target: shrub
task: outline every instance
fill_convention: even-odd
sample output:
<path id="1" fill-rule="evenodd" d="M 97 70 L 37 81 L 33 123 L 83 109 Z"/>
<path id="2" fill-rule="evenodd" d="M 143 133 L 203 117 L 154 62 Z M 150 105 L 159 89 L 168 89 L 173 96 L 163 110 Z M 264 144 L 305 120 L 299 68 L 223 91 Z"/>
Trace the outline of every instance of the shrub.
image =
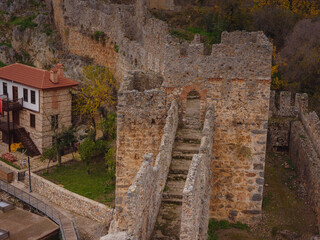
<path id="1" fill-rule="evenodd" d="M 104 43 L 105 39 L 105 33 L 102 31 L 95 31 L 92 36 L 92 38 L 96 41 L 103 41 Z"/>
<path id="2" fill-rule="evenodd" d="M 31 16 L 24 17 L 20 17 L 12 16 L 10 20 L 10 22 L 12 25 L 19 26 L 19 30 L 22 31 L 23 31 L 28 28 L 34 28 L 38 26 L 37 24 L 33 22 L 36 16 L 34 15 L 29 15 Z"/>
<path id="3" fill-rule="evenodd" d="M 119 47 L 115 42 L 114 47 L 114 49 L 117 54 L 119 51 Z"/>

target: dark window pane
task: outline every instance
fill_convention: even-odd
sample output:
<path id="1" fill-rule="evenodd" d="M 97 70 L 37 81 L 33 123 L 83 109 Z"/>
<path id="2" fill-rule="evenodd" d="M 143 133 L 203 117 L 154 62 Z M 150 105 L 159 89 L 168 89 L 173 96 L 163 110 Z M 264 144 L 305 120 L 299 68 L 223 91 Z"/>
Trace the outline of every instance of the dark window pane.
<path id="1" fill-rule="evenodd" d="M 35 122 L 35 115 L 34 114 L 30 114 L 30 127 L 35 128 L 36 123 Z"/>
<path id="2" fill-rule="evenodd" d="M 31 90 L 31 103 L 34 104 L 36 103 L 35 96 L 35 91 Z"/>
<path id="3" fill-rule="evenodd" d="M 8 93 L 7 88 L 7 83 L 3 83 L 3 94 L 6 95 Z"/>
<path id="4" fill-rule="evenodd" d="M 26 102 L 28 102 L 28 89 L 25 89 L 24 87 L 23 92 L 23 100 Z"/>

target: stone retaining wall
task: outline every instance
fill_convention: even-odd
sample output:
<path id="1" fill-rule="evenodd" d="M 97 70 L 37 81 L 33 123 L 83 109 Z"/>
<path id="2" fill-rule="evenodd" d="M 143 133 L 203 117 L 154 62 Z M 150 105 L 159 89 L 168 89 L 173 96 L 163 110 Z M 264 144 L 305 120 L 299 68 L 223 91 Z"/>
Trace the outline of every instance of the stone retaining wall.
<path id="1" fill-rule="evenodd" d="M 312 113 L 300 114 L 300 116 L 301 120 L 311 141 L 313 144 L 313 146 L 320 157 L 320 122 L 319 118 L 315 112 L 310 112 Z"/>
<path id="2" fill-rule="evenodd" d="M 17 182 L 18 178 L 18 174 L 21 173 L 21 174 L 26 170 L 19 170 L 1 161 L 0 162 L 0 166 L 2 166 L 8 169 L 13 172 L 13 177 L 14 181 L 16 180 Z"/>
<path id="3" fill-rule="evenodd" d="M 37 193 L 46 198 L 53 203 L 75 213 L 89 218 L 102 223 L 109 225 L 111 221 L 113 214 L 113 210 L 105 205 L 89 199 L 72 192 L 57 185 L 33 173 L 31 173 L 32 190 Z M 25 183 L 26 187 L 30 186 L 28 180 L 29 176 L 28 172 L 26 172 Z"/>
<path id="4" fill-rule="evenodd" d="M 284 150 L 288 150 L 289 145 L 290 127 L 291 122 L 299 117 L 301 112 L 306 112 L 308 108 L 308 98 L 307 94 L 302 94 L 298 93 L 294 95 L 290 92 L 284 91 L 277 92 L 272 90 L 270 93 L 269 121 L 268 128 L 268 150 L 271 151 L 275 149 L 279 151 Z"/>
<path id="5" fill-rule="evenodd" d="M 154 227 L 160 206 L 163 192 L 172 158 L 172 150 L 178 124 L 178 105 L 176 100 L 174 100 L 171 105 L 164 129 L 164 133 L 162 137 L 158 155 L 157 155 L 154 166 L 153 165 L 152 154 L 145 154 L 143 162 L 133 182 L 128 191 L 126 201 L 126 213 L 124 214 L 116 213 L 116 219 L 110 230 L 113 232 L 120 230 L 126 230 L 128 234 L 134 239 L 149 239 Z"/>
<path id="6" fill-rule="evenodd" d="M 198 239 L 206 239 L 209 219 L 209 208 L 211 197 L 210 191 L 212 188 L 212 151 L 213 139 L 214 117 L 214 111 L 212 103 L 207 110 L 203 129 L 202 133 L 203 135 L 201 142 L 199 154 L 194 155 L 191 163 L 183 192 L 182 213 L 181 222 L 180 239 L 191 239 L 189 240 Z"/>
<path id="7" fill-rule="evenodd" d="M 299 176 L 302 178 L 306 185 L 307 195 L 308 193 L 308 199 L 312 206 L 317 216 L 318 226 L 320 230 L 320 201 L 319 197 L 320 191 L 320 159 L 313 145 L 312 141 L 307 132 L 304 128 L 303 124 L 299 121 L 294 121 L 291 126 L 290 139 L 290 149 L 289 153 L 292 161 Z"/>

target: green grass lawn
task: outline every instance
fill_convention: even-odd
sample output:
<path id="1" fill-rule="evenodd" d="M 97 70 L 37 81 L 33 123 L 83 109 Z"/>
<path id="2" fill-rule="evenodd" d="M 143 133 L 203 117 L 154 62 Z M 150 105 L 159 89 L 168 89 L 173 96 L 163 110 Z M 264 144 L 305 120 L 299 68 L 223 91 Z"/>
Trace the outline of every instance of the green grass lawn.
<path id="1" fill-rule="evenodd" d="M 21 168 L 4 159 L 0 157 L 0 161 L 1 161 L 19 170 L 21 169 Z"/>
<path id="2" fill-rule="evenodd" d="M 49 173 L 43 173 L 42 176 L 47 179 L 57 184 L 63 185 L 63 187 L 69 190 L 78 194 L 102 203 L 104 203 L 112 207 L 114 206 L 115 177 L 116 176 L 110 176 L 105 168 L 103 159 L 98 159 L 90 164 L 90 175 L 87 174 L 86 165 L 82 162 L 78 162 L 76 161 L 50 170 Z"/>

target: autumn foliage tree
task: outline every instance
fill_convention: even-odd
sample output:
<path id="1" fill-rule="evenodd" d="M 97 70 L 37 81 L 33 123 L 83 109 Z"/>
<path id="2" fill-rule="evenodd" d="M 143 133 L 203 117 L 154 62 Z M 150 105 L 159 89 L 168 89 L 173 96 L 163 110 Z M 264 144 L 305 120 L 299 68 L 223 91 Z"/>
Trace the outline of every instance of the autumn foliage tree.
<path id="1" fill-rule="evenodd" d="M 73 91 L 74 99 L 74 111 L 79 114 L 88 117 L 90 125 L 93 127 L 93 139 L 95 142 L 96 130 L 97 125 L 94 117 L 106 111 L 111 111 L 115 109 L 116 103 L 117 89 L 117 85 L 114 77 L 112 72 L 109 68 L 100 66 L 94 66 L 90 65 L 83 68 L 83 81 L 77 89 Z"/>

